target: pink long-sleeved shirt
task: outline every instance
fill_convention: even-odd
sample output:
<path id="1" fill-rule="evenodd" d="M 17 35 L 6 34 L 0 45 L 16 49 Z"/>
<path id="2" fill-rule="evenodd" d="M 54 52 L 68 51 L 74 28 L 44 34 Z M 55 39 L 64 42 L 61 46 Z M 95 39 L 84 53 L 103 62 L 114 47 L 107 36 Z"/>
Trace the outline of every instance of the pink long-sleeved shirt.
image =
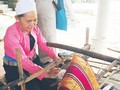
<path id="1" fill-rule="evenodd" d="M 32 32 L 31 30 L 31 35 L 34 37 L 35 41 L 35 42 L 34 46 L 32 50 L 30 50 L 30 46 L 29 35 L 26 34 L 21 31 L 23 30 L 21 30 L 18 22 L 15 22 L 12 26 L 8 27 L 8 28 L 5 35 L 4 40 L 4 46 L 5 54 L 12 58 L 16 60 L 16 56 L 15 49 L 18 48 L 20 49 L 21 53 L 22 63 L 23 69 L 24 69 L 30 73 L 33 74 L 37 72 L 43 68 L 33 63 L 29 58 L 32 58 L 36 52 L 36 47 L 37 43 L 39 47 L 40 48 L 49 56 L 53 59 L 56 59 L 55 50 L 53 48 L 49 47 L 46 46 L 46 41 L 44 37 L 42 35 L 39 28 L 37 27 L 39 26 L 35 26 L 34 30 Z M 44 77 L 45 73 L 44 73 L 37 78 L 41 80 Z"/>

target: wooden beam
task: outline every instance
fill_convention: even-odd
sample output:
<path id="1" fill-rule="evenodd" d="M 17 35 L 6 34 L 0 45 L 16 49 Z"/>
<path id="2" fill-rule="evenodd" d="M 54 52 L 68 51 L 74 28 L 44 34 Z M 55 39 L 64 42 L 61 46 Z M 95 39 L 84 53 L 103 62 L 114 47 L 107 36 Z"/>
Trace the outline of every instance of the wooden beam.
<path id="1" fill-rule="evenodd" d="M 82 49 L 70 46 L 56 43 L 47 42 L 47 46 L 56 47 L 54 48 L 59 48 L 71 51 L 83 54 L 89 56 L 93 58 L 95 58 L 103 60 L 110 62 L 113 62 L 115 60 L 119 61 L 117 62 L 120 63 L 120 59 L 113 57 L 101 54 L 94 52 Z"/>

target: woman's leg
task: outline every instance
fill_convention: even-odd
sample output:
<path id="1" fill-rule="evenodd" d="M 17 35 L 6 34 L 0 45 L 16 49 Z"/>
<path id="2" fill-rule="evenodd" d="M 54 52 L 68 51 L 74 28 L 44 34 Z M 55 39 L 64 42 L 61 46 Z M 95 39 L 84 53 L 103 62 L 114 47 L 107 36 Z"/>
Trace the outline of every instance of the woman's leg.
<path id="1" fill-rule="evenodd" d="M 48 78 L 44 78 L 44 79 L 40 81 L 40 88 L 43 90 L 57 90 L 58 84 L 52 85 L 58 80 L 56 79 Z"/>
<path id="2" fill-rule="evenodd" d="M 8 82 L 8 83 L 13 81 L 19 79 L 18 67 L 16 66 L 11 66 L 4 64 L 3 67 L 4 65 L 5 73 L 6 71 L 5 77 Z M 29 82 L 25 83 L 26 87 L 26 90 L 41 90 L 39 84 L 39 80 L 38 79 L 34 79 Z M 10 88 L 13 90 L 21 90 L 20 86 L 16 86 L 18 85 L 15 86 Z M 27 71 L 23 71 L 26 72 L 24 73 L 28 75 L 29 73 Z"/>
<path id="3" fill-rule="evenodd" d="M 32 80 L 26 83 L 26 90 L 41 90 L 43 89 L 40 89 L 39 82 L 39 80 L 35 78 L 35 79 Z"/>
<path id="4" fill-rule="evenodd" d="M 5 77 L 8 83 L 12 82 L 13 81 L 18 79 L 19 78 L 18 67 L 16 66 L 10 66 L 5 64 L 3 65 L 5 72 L 6 72 Z M 16 86 L 10 88 L 13 90 L 21 90 L 19 86 L 18 88 L 17 84 Z"/>

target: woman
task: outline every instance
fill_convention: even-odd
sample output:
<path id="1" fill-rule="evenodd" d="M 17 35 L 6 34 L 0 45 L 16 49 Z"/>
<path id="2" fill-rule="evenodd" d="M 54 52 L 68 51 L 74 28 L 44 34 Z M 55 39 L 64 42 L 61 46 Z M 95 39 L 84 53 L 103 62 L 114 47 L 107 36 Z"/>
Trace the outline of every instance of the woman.
<path id="1" fill-rule="evenodd" d="M 5 77 L 9 83 L 10 82 L 13 81 L 19 78 L 18 67 L 17 68 L 16 54 L 15 49 L 18 48 L 19 48 L 21 52 L 22 66 L 24 70 L 25 75 L 28 75 L 33 74 L 41 70 L 42 70 L 42 65 L 39 59 L 38 55 L 36 55 L 36 46 L 38 45 L 41 50 L 42 50 L 50 57 L 54 60 L 57 60 L 58 58 L 56 55 L 55 50 L 52 48 L 46 46 L 46 40 L 42 35 L 38 26 L 37 25 L 37 15 L 35 2 L 32 0 L 19 0 L 19 1 L 16 6 L 15 10 L 16 12 L 16 17 L 15 15 L 16 21 L 16 22 L 7 29 L 4 39 L 4 43 L 5 55 L 3 59 L 5 72 L 6 72 Z M 43 79 L 45 76 L 54 75 L 53 73 L 55 72 L 57 73 L 58 71 L 58 69 L 53 69 L 56 70 L 52 73 L 48 72 L 43 73 L 38 77 L 27 83 L 26 82 L 26 86 L 27 90 L 56 90 L 56 87 L 58 86 L 52 87 L 50 87 L 50 83 L 54 82 L 53 81 L 49 79 Z M 16 86 L 15 85 L 15 90 L 20 90 L 20 87 Z"/>

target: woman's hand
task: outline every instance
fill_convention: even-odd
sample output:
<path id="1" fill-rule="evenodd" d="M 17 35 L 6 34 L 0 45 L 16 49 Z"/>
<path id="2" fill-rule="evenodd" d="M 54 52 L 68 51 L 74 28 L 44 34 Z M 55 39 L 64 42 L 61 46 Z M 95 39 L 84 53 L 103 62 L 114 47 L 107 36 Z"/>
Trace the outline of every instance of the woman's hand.
<path id="1" fill-rule="evenodd" d="M 54 68 L 50 70 L 49 70 L 46 75 L 45 78 L 53 78 L 57 77 L 59 72 L 60 72 L 60 69 L 58 68 Z"/>

